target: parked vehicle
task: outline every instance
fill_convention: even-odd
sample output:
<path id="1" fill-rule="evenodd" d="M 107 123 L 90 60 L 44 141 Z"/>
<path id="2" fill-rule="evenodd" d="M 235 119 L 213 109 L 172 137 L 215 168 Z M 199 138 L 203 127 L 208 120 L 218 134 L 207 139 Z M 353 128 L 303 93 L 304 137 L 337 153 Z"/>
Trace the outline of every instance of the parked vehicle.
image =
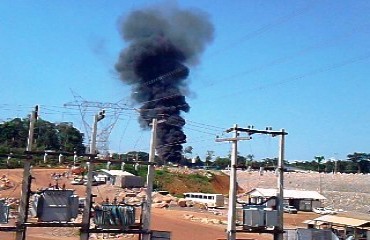
<path id="1" fill-rule="evenodd" d="M 316 207 L 318 208 L 313 208 L 313 212 L 315 212 L 315 213 L 324 215 L 327 214 L 334 214 L 334 210 L 332 210 L 332 211 L 326 208 L 320 207 Z"/>
<path id="2" fill-rule="evenodd" d="M 107 180 L 107 176 L 103 175 L 97 175 L 93 177 L 95 181 L 99 184 L 105 184 Z"/>
<path id="3" fill-rule="evenodd" d="M 74 178 L 70 183 L 73 185 L 83 185 L 84 183 L 84 179 L 80 178 Z"/>
<path id="4" fill-rule="evenodd" d="M 208 207 L 224 207 L 224 197 L 222 194 L 218 194 L 200 193 L 184 193 L 184 196 L 185 200 L 191 200 L 194 202 L 202 203 L 206 205 Z"/>
<path id="5" fill-rule="evenodd" d="M 334 208 L 330 207 L 326 207 L 323 209 L 326 209 L 324 210 L 328 212 L 328 214 L 332 214 L 333 215 L 337 214 L 337 212 Z"/>
<path id="6" fill-rule="evenodd" d="M 324 208 L 320 207 L 316 207 L 318 208 L 314 208 L 311 210 L 315 213 L 320 214 L 327 214 L 327 213 Z"/>
<path id="7" fill-rule="evenodd" d="M 293 206 L 287 205 L 283 207 L 283 211 L 286 213 L 295 214 L 299 211 Z"/>

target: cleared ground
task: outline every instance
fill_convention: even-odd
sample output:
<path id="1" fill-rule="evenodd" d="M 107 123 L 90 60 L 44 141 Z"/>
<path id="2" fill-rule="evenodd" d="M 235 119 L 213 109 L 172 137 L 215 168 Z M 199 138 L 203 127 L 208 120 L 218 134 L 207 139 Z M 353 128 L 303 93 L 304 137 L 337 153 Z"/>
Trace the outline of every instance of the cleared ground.
<path id="1" fill-rule="evenodd" d="M 154 208 L 152 211 L 152 229 L 172 232 L 172 240 L 212 240 L 225 238 L 226 224 L 215 224 L 201 219 L 214 219 L 227 220 L 226 211 L 221 215 L 215 215 L 212 213 L 204 210 L 195 212 L 190 209 L 170 208 L 168 209 L 158 209 Z M 361 194 L 369 194 L 366 185 L 370 179 L 368 175 L 327 175 L 322 175 L 322 188 L 324 196 L 331 196 L 328 202 L 334 201 L 335 206 L 349 202 L 356 205 L 352 208 L 363 209 L 368 205 L 362 206 L 361 198 L 355 197 Z M 27 232 L 27 240 L 59 239 L 74 240 L 79 239 L 78 234 L 78 229 L 62 228 L 29 228 Z M 245 172 L 238 173 L 239 186 L 246 189 L 257 187 L 275 187 L 276 176 L 272 173 L 265 173 L 262 176 L 255 172 L 249 173 Z M 298 189 L 317 190 L 318 186 L 318 174 L 294 174 L 290 173 L 285 175 L 286 186 L 288 186 L 292 189 Z M 0 197 L 19 197 L 21 191 L 22 169 L 4 169 L 0 171 L 0 175 L 6 175 L 9 180 L 14 184 L 12 188 L 0 191 Z M 43 188 L 50 184 L 56 184 L 51 174 L 67 172 L 67 169 L 33 169 L 32 174 L 35 178 L 32 184 L 32 190 Z M 284 214 L 284 224 L 285 228 L 305 227 L 303 221 L 309 219 L 314 219 L 320 215 L 312 213 L 306 213 L 300 212 L 297 214 Z M 96 201 L 103 201 L 107 196 L 111 198 L 119 194 L 121 190 L 113 186 L 105 185 L 93 186 L 93 192 L 98 196 Z M 58 182 L 59 186 L 65 184 L 67 188 L 75 189 L 79 196 L 85 196 L 85 186 L 70 185 L 71 178 L 63 177 Z M 273 239 L 271 234 L 238 234 L 238 238 L 253 239 L 263 239 L 261 240 Z M 229 186 L 226 176 L 218 178 L 217 183 L 220 191 L 224 191 Z M 0 239 L 8 240 L 15 239 L 15 233 L 10 233 L 0 232 Z M 128 235 L 126 236 L 120 236 L 120 239 L 136 239 L 136 237 Z M 358 192 L 364 189 L 364 193 Z"/>

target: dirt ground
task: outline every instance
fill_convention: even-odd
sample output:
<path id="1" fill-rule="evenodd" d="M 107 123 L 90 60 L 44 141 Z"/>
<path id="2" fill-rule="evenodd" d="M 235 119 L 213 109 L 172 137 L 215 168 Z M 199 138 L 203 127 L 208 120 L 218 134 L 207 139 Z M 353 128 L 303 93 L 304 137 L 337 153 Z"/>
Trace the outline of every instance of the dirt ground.
<path id="1" fill-rule="evenodd" d="M 211 212 L 204 210 L 195 212 L 190 209 L 171 208 L 165 209 L 152 208 L 152 223 L 151 230 L 171 231 L 171 240 L 208 240 L 225 239 L 226 235 L 225 230 L 227 226 L 224 224 L 216 224 L 200 220 L 205 218 L 212 219 L 218 219 L 227 221 L 226 210 L 224 210 L 222 215 L 215 215 Z M 54 240 L 56 239 L 75 240 L 79 239 L 78 234 L 78 229 L 66 228 L 27 228 L 26 240 Z M 1 169 L 0 176 L 6 175 L 14 185 L 12 188 L 0 191 L 0 198 L 13 197 L 20 197 L 21 191 L 22 169 Z M 32 174 L 35 178 L 32 183 L 32 190 L 34 191 L 38 189 L 47 187 L 49 183 L 54 184 L 56 183 L 52 177 L 52 173 L 61 174 L 67 169 L 32 169 Z M 318 216 L 313 213 L 305 213 L 301 212 L 297 214 L 284 214 L 284 224 L 286 228 L 306 227 L 303 223 L 304 220 L 316 218 Z M 118 194 L 117 188 L 112 186 L 104 185 L 93 187 L 93 193 L 97 195 L 96 201 L 103 201 L 108 195 L 112 198 Z M 85 186 L 73 185 L 69 183 L 72 178 L 62 177 L 58 182 L 59 186 L 65 184 L 67 189 L 75 189 L 75 193 L 80 196 L 84 196 L 86 190 Z M 264 240 L 273 239 L 272 235 L 268 234 L 239 234 L 238 232 L 237 237 L 241 239 L 259 239 Z M 0 232 L 0 240 L 8 240 L 15 239 L 15 233 Z M 137 239 L 135 236 L 128 235 L 119 237 L 119 239 Z M 102 236 L 92 235 L 92 239 L 98 237 L 102 239 Z"/>
<path id="2" fill-rule="evenodd" d="M 219 225 L 203 223 L 198 221 L 191 221 L 184 216 L 192 215 L 196 218 L 202 218 L 206 217 L 211 218 L 217 218 L 211 213 L 200 213 L 190 211 L 165 209 L 154 209 L 152 211 L 152 229 L 160 231 L 171 231 L 171 240 L 211 240 L 226 239 L 226 234 L 225 233 L 226 225 Z M 69 240 L 79 240 L 78 233 L 78 229 L 64 228 L 28 228 L 26 236 L 27 240 L 58 240 L 62 239 Z M 304 227 L 303 221 L 309 219 L 315 218 L 317 215 L 313 213 L 303 213 L 301 212 L 297 214 L 285 214 L 284 217 L 285 227 L 289 228 Z M 272 240 L 273 238 L 272 234 L 264 234 L 248 233 L 246 234 L 238 233 L 237 238 L 241 239 Z M 15 233 L 10 233 L 0 232 L 0 240 L 10 240 L 15 239 Z M 111 237 L 110 239 L 130 239 L 135 240 L 139 238 L 131 235 L 127 235 L 116 238 Z M 221 219 L 226 219 L 226 216 L 220 216 Z M 103 235 L 98 235 L 101 240 Z"/>

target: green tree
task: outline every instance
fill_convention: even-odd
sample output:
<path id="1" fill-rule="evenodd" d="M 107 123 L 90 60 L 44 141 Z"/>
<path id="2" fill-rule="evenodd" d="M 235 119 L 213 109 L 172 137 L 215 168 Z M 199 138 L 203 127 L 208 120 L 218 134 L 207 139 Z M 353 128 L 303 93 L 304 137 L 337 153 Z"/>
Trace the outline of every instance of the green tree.
<path id="1" fill-rule="evenodd" d="M 211 161 L 214 155 L 214 151 L 207 150 L 206 158 L 205 160 L 205 164 L 206 166 L 210 166 L 211 165 Z"/>
<path id="2" fill-rule="evenodd" d="M 318 172 L 320 172 L 320 168 L 321 162 L 323 162 L 325 160 L 324 156 L 316 156 L 314 157 L 317 162 L 317 168 Z"/>
<path id="3" fill-rule="evenodd" d="M 60 146 L 61 147 L 58 135 L 58 132 L 56 128 L 56 125 L 50 122 L 40 119 L 36 122 L 35 127 L 35 135 L 34 137 L 36 148 L 41 150 L 45 149 L 56 150 L 60 150 Z"/>
<path id="4" fill-rule="evenodd" d="M 80 153 L 84 152 L 85 148 L 83 144 L 83 134 L 79 132 L 79 130 L 75 129 L 72 124 L 56 124 L 40 119 L 35 124 L 33 145 L 35 150 L 63 150 L 71 152 L 76 150 Z M 15 119 L 0 124 L 0 145 L 1 149 L 8 149 L 8 151 L 17 152 L 23 152 L 27 144 L 29 125 L 29 120 L 25 119 L 15 118 Z"/>
<path id="5" fill-rule="evenodd" d="M 204 166 L 204 162 L 202 161 L 201 160 L 199 156 L 196 156 L 195 159 L 195 163 L 192 165 L 195 167 L 199 167 Z"/>
<path id="6" fill-rule="evenodd" d="M 229 165 L 230 167 L 231 160 L 230 162 L 230 158 L 225 157 L 221 158 L 223 157 L 217 157 L 214 162 L 213 165 L 218 168 L 220 169 L 224 169 L 228 167 Z"/>
<path id="7" fill-rule="evenodd" d="M 368 168 L 370 155 L 366 153 L 359 153 L 355 152 L 352 154 L 348 154 L 347 156 L 348 160 L 353 162 L 357 167 L 357 173 L 361 173 Z"/>
<path id="8" fill-rule="evenodd" d="M 237 158 L 237 166 L 242 168 L 246 168 L 246 158 L 244 156 L 238 155 Z"/>
<path id="9" fill-rule="evenodd" d="M 0 146 L 11 149 L 12 148 L 25 148 L 27 143 L 29 121 L 20 118 L 16 118 L 12 120 L 7 122 L 5 122 L 0 124 Z"/>
<path id="10" fill-rule="evenodd" d="M 246 160 L 246 164 L 247 166 L 251 166 L 253 164 L 251 164 L 254 160 L 255 156 L 253 154 L 249 154 L 245 156 Z"/>
<path id="11" fill-rule="evenodd" d="M 264 166 L 264 167 L 271 168 L 276 168 L 276 167 L 278 163 L 278 158 L 265 158 L 261 160 L 263 161 L 262 162 Z"/>
<path id="12" fill-rule="evenodd" d="M 60 144 L 60 146 L 64 151 L 71 152 L 75 151 L 80 154 L 85 152 L 85 147 L 83 143 L 84 134 L 75 128 L 73 126 L 71 123 L 61 123 L 56 125 L 58 140 Z"/>

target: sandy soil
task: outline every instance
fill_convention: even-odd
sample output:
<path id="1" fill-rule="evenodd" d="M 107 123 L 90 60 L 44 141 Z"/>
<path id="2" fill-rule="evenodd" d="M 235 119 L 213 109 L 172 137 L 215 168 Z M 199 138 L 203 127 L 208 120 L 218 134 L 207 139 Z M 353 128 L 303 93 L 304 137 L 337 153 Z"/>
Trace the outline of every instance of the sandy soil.
<path id="1" fill-rule="evenodd" d="M 207 211 L 197 211 L 195 212 L 190 209 L 182 209 L 169 207 L 169 209 L 161 209 L 153 208 L 152 213 L 152 229 L 166 231 L 170 231 L 172 235 L 172 240 L 207 240 L 226 239 L 225 230 L 227 225 L 221 224 L 217 224 L 202 222 L 202 218 L 215 219 L 220 219 L 225 221 L 227 218 L 225 209 L 221 216 L 217 216 Z M 78 229 L 66 228 L 28 228 L 27 233 L 27 240 L 54 240 L 56 239 L 75 240 L 79 239 L 78 234 Z M 9 189 L 0 191 L 0 198 L 9 197 L 19 197 L 21 191 L 22 169 L 4 169 L 0 171 L 0 175 L 6 174 L 15 186 Z M 36 190 L 47 186 L 51 183 L 55 183 L 51 176 L 54 173 L 62 173 L 66 171 L 65 169 L 33 169 L 32 174 L 35 178 L 32 183 L 32 190 Z M 305 213 L 301 212 L 297 214 L 284 214 L 284 224 L 286 228 L 306 227 L 303 223 L 304 220 L 316 218 L 318 215 L 311 213 Z M 113 186 L 102 185 L 93 187 L 93 192 L 98 196 L 96 201 L 102 201 L 108 196 L 112 197 L 119 194 L 120 190 Z M 64 177 L 57 181 L 59 185 L 65 184 L 67 188 L 72 188 L 80 196 L 84 196 L 86 188 L 83 186 L 70 185 L 71 178 Z M 264 240 L 273 239 L 272 235 L 268 234 L 238 234 L 237 235 L 239 239 L 259 239 Z M 8 240 L 15 239 L 15 233 L 10 233 L 0 232 L 0 240 Z M 136 237 L 128 235 L 119 239 L 137 239 Z M 194 218 L 189 218 L 190 214 Z"/>
<path id="2" fill-rule="evenodd" d="M 152 212 L 152 229 L 160 231 L 171 231 L 171 240 L 210 240 L 225 239 L 226 237 L 225 230 L 227 225 L 218 225 L 189 220 L 184 216 L 190 214 L 194 216 L 194 218 L 218 218 L 211 213 L 207 212 L 196 212 L 180 210 L 155 209 L 155 207 Z M 27 240 L 54 240 L 58 239 L 73 240 L 78 240 L 78 229 L 64 228 L 29 228 L 27 231 Z M 300 213 L 296 214 L 284 214 L 285 227 L 290 228 L 302 227 L 306 226 L 302 222 L 307 219 L 315 218 L 318 215 L 311 213 Z M 238 239 L 248 239 L 271 240 L 273 239 L 272 235 L 266 234 L 247 233 L 247 234 L 238 233 L 237 235 Z M 0 232 L 0 239 L 9 240 L 15 239 L 15 233 L 10 233 Z M 139 238 L 131 235 L 123 236 L 118 239 L 130 239 L 135 240 Z M 226 216 L 219 216 L 220 219 L 226 219 Z M 99 235 L 100 239 L 103 235 Z"/>
<path id="3" fill-rule="evenodd" d="M 284 186 L 286 189 L 307 190 L 322 192 L 321 193 L 328 199 L 323 202 L 324 206 L 331 206 L 337 209 L 342 209 L 346 211 L 350 211 L 367 214 L 370 209 L 370 190 L 369 186 L 370 178 L 370 174 L 340 174 L 311 172 L 307 173 L 297 173 L 289 172 L 284 174 Z M 238 171 L 237 176 L 239 186 L 241 187 L 246 191 L 256 188 L 276 188 L 277 184 L 277 178 L 274 172 L 265 172 L 261 175 L 256 171 L 252 172 L 242 171 Z"/>

